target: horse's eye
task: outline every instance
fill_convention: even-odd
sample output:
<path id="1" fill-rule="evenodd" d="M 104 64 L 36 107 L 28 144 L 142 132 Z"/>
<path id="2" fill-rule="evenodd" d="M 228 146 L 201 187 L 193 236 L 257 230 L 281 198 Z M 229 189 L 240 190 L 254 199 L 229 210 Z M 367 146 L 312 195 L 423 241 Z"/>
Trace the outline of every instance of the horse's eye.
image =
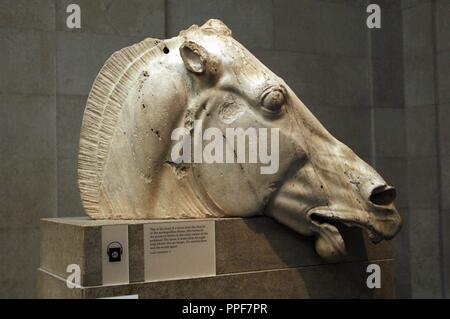
<path id="1" fill-rule="evenodd" d="M 285 103 L 285 95 L 284 90 L 280 87 L 276 87 L 278 88 L 273 88 L 264 92 L 261 102 L 263 108 L 271 113 L 279 113 L 282 107 Z"/>

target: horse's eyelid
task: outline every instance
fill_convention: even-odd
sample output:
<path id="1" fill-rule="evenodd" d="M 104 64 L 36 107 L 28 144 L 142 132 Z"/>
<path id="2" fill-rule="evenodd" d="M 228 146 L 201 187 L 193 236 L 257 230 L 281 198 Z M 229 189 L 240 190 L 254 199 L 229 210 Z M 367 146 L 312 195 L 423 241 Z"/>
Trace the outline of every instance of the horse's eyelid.
<path id="1" fill-rule="evenodd" d="M 284 89 L 276 88 L 272 88 L 274 89 L 267 90 L 262 93 L 260 98 L 260 102 L 263 106 L 264 104 L 264 102 L 267 96 L 277 91 L 281 93 L 283 102 L 281 105 L 282 105 L 286 104 L 287 100 L 287 94 L 285 90 Z"/>

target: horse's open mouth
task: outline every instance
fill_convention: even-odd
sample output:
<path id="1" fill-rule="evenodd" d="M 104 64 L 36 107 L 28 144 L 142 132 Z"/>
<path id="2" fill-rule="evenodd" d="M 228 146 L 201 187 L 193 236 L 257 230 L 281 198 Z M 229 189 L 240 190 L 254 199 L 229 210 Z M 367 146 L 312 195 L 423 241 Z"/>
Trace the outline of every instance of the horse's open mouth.
<path id="1" fill-rule="evenodd" d="M 365 230 L 369 237 L 372 242 L 376 244 L 383 240 L 384 236 L 375 231 L 372 226 L 365 223 L 363 223 L 338 217 L 331 216 L 327 214 L 325 214 L 318 212 L 314 212 L 309 215 L 311 220 L 314 224 L 319 225 L 328 224 L 333 226 L 337 229 L 343 226 L 350 227 L 357 227 Z"/>
<path id="2" fill-rule="evenodd" d="M 312 224 L 316 227 L 317 234 L 316 247 L 317 252 L 325 259 L 331 261 L 335 261 L 346 255 L 346 247 L 341 233 L 342 227 L 357 227 L 365 230 L 373 243 L 377 243 L 383 240 L 384 236 L 374 230 L 372 226 L 362 222 L 345 218 L 327 212 L 315 211 L 308 214 Z"/>

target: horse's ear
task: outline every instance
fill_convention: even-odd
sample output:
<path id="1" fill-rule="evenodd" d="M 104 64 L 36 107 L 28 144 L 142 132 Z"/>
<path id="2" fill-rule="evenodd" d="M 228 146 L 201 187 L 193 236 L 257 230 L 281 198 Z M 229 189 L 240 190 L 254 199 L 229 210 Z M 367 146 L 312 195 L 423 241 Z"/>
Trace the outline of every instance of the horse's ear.
<path id="1" fill-rule="evenodd" d="M 186 41 L 181 45 L 180 50 L 180 54 L 186 68 L 191 72 L 198 74 L 202 74 L 206 71 L 208 60 L 208 52 L 200 45 L 194 42 L 190 41 Z"/>
<path id="2" fill-rule="evenodd" d="M 215 19 L 209 19 L 205 24 L 201 26 L 201 29 L 207 31 L 212 31 L 218 34 L 226 36 L 232 36 L 232 32 L 221 20 Z"/>

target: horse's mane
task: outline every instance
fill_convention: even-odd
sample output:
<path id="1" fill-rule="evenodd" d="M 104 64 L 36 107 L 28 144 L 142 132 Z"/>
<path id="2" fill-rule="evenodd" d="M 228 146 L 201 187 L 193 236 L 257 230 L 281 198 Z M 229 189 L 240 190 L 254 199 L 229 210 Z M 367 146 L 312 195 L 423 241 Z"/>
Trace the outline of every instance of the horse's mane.
<path id="1" fill-rule="evenodd" d="M 162 41 L 156 39 L 148 38 L 138 43 L 115 52 L 106 62 L 95 79 L 87 100 L 80 135 L 78 166 L 78 181 L 81 198 L 85 210 L 88 215 L 94 218 L 99 215 L 99 193 L 102 174 L 108 154 L 110 145 L 120 113 L 129 92 L 138 79 L 140 74 L 145 66 L 153 57 L 161 54 L 162 48 L 155 49 Z"/>
<path id="2" fill-rule="evenodd" d="M 80 135 L 78 162 L 78 184 L 83 206 L 87 214 L 94 219 L 103 217 L 99 210 L 100 192 L 104 170 L 108 157 L 111 142 L 114 136 L 116 127 L 123 107 L 127 105 L 126 100 L 140 78 L 149 62 L 165 55 L 168 45 L 173 44 L 177 38 L 162 41 L 157 39 L 148 38 L 138 43 L 115 52 L 104 64 L 94 82 L 88 97 L 84 114 Z M 180 37 L 185 37 L 187 33 L 201 29 L 206 32 L 231 36 L 231 32 L 220 20 L 210 19 L 201 27 L 194 25 L 186 30 L 180 32 Z"/>

